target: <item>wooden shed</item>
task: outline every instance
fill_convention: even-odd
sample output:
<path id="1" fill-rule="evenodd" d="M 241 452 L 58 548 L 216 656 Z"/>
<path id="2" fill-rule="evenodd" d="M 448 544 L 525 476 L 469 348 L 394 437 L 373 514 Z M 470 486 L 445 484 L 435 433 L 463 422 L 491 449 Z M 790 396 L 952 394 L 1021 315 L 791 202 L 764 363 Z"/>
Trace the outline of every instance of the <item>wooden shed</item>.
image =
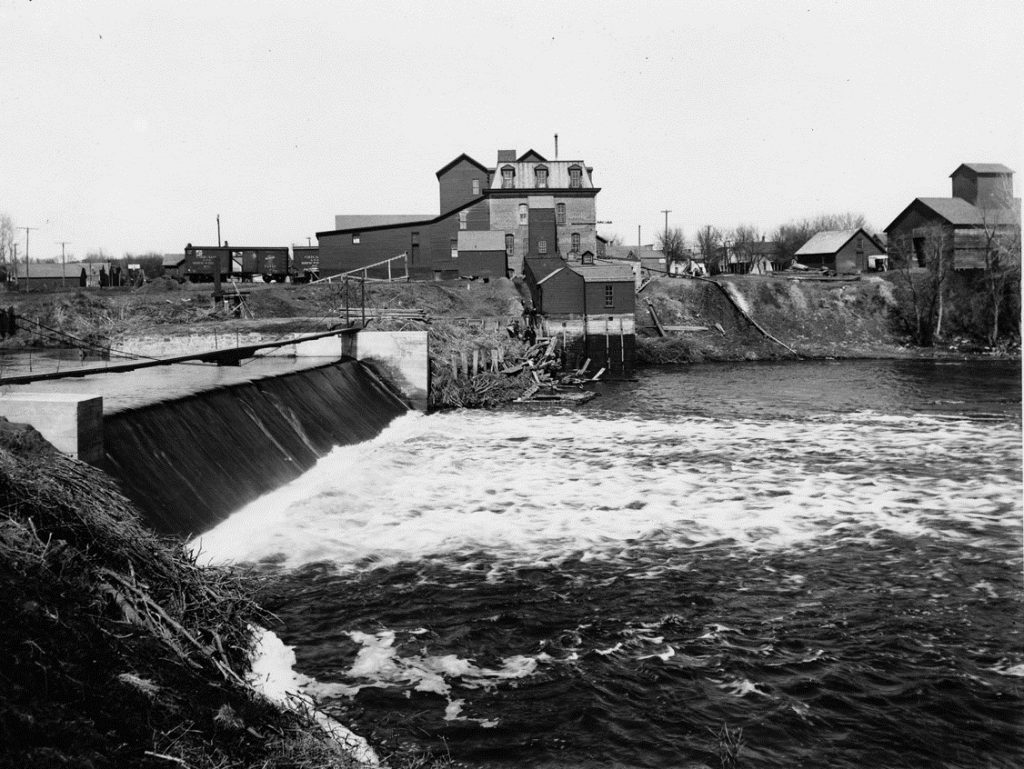
<path id="1" fill-rule="evenodd" d="M 870 257 L 884 255 L 885 251 L 873 237 L 862 228 L 847 230 L 822 231 L 815 235 L 795 253 L 796 261 L 805 266 L 813 268 L 824 268 L 840 273 L 856 273 L 868 271 Z"/>

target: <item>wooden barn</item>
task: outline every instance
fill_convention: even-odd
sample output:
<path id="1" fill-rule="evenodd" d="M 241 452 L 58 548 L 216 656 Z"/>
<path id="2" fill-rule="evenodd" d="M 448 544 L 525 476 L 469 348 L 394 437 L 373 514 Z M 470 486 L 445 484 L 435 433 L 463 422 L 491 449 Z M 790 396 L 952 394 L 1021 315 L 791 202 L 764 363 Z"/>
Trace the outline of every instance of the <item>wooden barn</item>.
<path id="1" fill-rule="evenodd" d="M 828 269 L 838 273 L 858 273 L 868 271 L 871 258 L 884 255 L 885 251 L 873 237 L 862 228 L 847 230 L 836 230 L 819 232 L 815 235 L 796 252 L 795 256 L 798 263 L 807 267 Z"/>

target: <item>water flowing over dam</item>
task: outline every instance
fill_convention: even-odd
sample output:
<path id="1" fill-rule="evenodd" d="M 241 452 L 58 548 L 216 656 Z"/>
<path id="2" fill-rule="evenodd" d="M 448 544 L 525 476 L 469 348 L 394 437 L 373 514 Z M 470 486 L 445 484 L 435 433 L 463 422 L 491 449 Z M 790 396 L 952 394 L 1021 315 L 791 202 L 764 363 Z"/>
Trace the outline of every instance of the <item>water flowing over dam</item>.
<path id="1" fill-rule="evenodd" d="M 376 436 L 393 418 L 407 411 L 405 404 L 369 370 L 353 359 L 272 378 L 267 378 L 194 394 L 184 398 L 120 411 L 105 418 L 106 469 L 120 480 L 127 494 L 137 503 L 151 526 L 164 533 L 185 534 L 201 532 L 250 501 L 298 477 L 334 446 L 358 443 Z"/>

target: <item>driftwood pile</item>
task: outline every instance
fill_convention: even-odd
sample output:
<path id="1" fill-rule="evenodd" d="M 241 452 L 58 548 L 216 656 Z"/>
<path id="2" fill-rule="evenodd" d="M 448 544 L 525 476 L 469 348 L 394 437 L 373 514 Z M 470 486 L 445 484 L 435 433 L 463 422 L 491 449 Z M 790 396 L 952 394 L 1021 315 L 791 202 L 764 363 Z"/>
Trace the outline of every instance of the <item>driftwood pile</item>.
<path id="1" fill-rule="evenodd" d="M 465 407 L 486 408 L 514 402 L 528 402 L 532 400 L 553 400 L 563 389 L 572 388 L 578 390 L 585 382 L 599 380 L 604 372 L 603 368 L 592 373 L 590 359 L 577 369 L 566 369 L 564 349 L 559 349 L 558 337 L 526 344 L 515 339 L 495 348 L 466 350 L 465 346 L 449 348 L 447 360 L 440 364 L 436 357 L 432 391 L 432 404 L 438 407 Z"/>

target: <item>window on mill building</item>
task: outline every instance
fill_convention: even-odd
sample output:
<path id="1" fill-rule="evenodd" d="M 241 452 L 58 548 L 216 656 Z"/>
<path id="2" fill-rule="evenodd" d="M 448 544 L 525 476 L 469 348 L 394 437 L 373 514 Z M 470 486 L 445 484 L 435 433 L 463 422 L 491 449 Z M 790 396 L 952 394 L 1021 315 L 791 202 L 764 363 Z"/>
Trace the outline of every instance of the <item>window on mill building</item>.
<path id="1" fill-rule="evenodd" d="M 519 225 L 526 225 L 528 222 L 528 208 L 527 204 L 519 204 L 518 208 L 519 220 Z"/>
<path id="2" fill-rule="evenodd" d="M 472 179 L 472 195 L 476 196 L 480 194 L 481 190 L 480 181 L 479 179 Z"/>
<path id="3" fill-rule="evenodd" d="M 556 206 L 556 225 L 566 225 L 566 205 L 563 203 L 558 203 Z"/>
<path id="4" fill-rule="evenodd" d="M 579 252 L 580 248 L 581 239 L 579 233 L 571 233 L 571 252 L 575 254 Z"/>
<path id="5" fill-rule="evenodd" d="M 459 213 L 459 230 L 466 230 L 468 226 L 468 211 L 464 210 Z"/>

